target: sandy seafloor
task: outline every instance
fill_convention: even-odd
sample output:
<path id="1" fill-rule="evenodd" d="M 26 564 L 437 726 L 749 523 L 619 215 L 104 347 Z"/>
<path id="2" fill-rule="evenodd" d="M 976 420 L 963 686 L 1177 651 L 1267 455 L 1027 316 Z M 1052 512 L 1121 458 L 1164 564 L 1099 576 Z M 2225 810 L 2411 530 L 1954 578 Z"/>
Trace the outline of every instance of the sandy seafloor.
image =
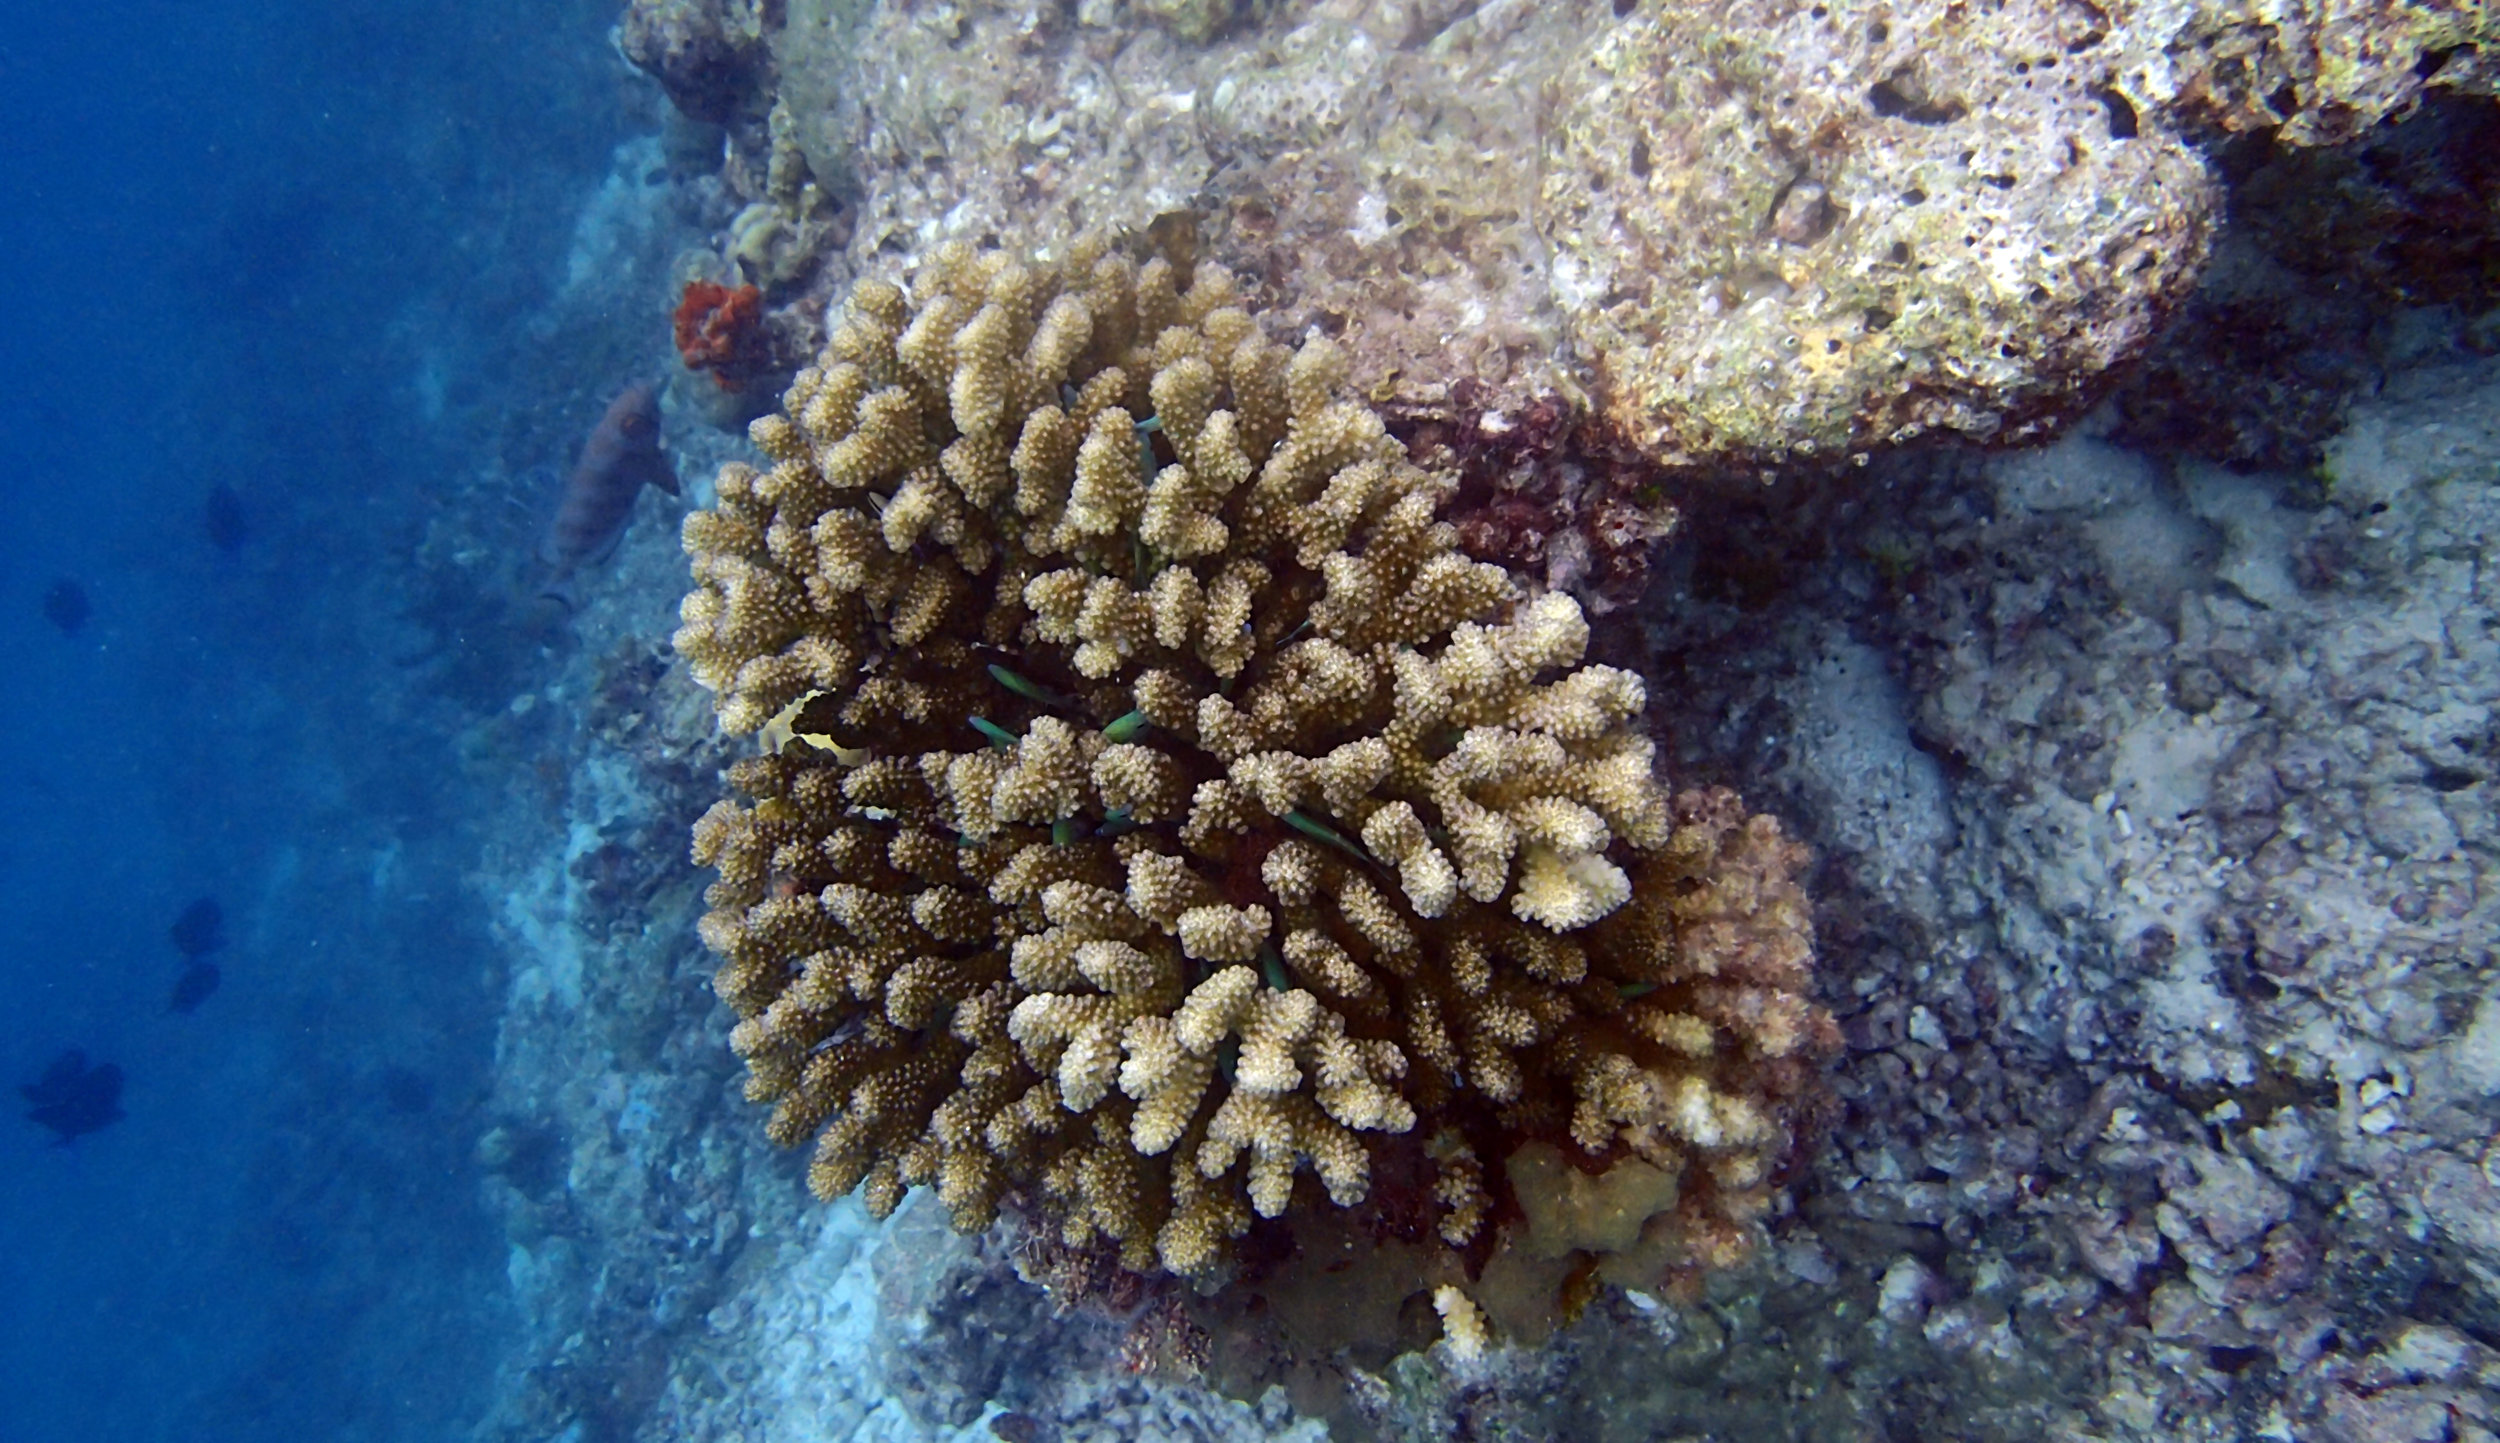
<path id="1" fill-rule="evenodd" d="M 2388 328 L 2380 383 L 2358 399 L 2315 475 L 2246 474 L 2120 448 L 2096 421 L 2029 452 L 1931 451 L 1880 459 L 1851 486 L 1690 511 L 1643 603 L 1598 622 L 1598 656 L 1642 669 L 1675 782 L 1730 782 L 1812 844 L 1825 992 L 1849 1039 L 1833 1078 L 1847 1105 L 1763 1256 L 1691 1306 L 1611 1292 L 1545 1348 L 1463 1366 L 1440 1350 L 1362 1369 L 1359 1412 L 1383 1437 L 2484 1439 L 2500 1421 L 2500 983 L 2495 983 L 2492 770 L 2500 754 L 2500 358 L 2475 353 L 2464 318 L 2429 312 Z M 1280 1388 L 1252 1404 L 1118 1366 L 1123 1320 L 1063 1314 L 1014 1275 L 1009 1238 L 957 1239 L 925 1198 L 884 1224 L 805 1195 L 802 1161 L 763 1144 L 693 932 L 701 885 L 682 840 L 730 751 L 666 644 L 684 577 L 674 523 L 741 440 L 700 423 L 680 375 L 668 414 L 688 501 L 648 495 L 621 553 L 591 576 L 542 674 L 471 727 L 462 751 L 477 774 L 512 777 L 471 880 L 508 978 L 481 1151 L 524 1341 L 503 1368 L 484 1436 L 506 1440 L 1322 1437 Z M 682 235 L 655 141 L 631 142 L 579 215 L 576 280 L 549 323 L 632 310 Z M 469 542 L 450 518 L 422 555 L 455 576 Z"/>

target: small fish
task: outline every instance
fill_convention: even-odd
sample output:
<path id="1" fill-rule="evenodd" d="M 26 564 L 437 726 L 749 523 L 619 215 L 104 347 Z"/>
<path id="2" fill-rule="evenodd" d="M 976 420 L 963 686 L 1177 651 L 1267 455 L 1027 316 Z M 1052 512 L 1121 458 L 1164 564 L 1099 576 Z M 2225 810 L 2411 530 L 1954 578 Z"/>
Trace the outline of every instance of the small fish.
<path id="1" fill-rule="evenodd" d="M 677 476 L 660 446 L 659 383 L 644 380 L 630 386 L 612 401 L 584 444 L 563 489 L 558 507 L 540 549 L 540 559 L 549 569 L 549 595 L 584 564 L 604 560 L 619 544 L 641 489 L 648 484 L 674 496 L 680 493 Z"/>
<path id="2" fill-rule="evenodd" d="M 71 1047 L 56 1057 L 37 1081 L 19 1086 L 21 1094 L 31 1106 L 26 1117 L 56 1133 L 56 1145 L 66 1146 L 80 1136 L 100 1130 L 125 1117 L 118 1103 L 124 1080 L 120 1067 L 109 1063 L 91 1067 L 83 1051 Z"/>
<path id="3" fill-rule="evenodd" d="M 202 960 L 194 960 L 185 969 L 175 984 L 168 1008 L 169 1012 L 190 1014 L 217 989 L 221 980 L 221 971 L 215 964 Z"/>
<path id="4" fill-rule="evenodd" d="M 170 939 L 184 957 L 195 961 L 224 945 L 222 908 L 214 897 L 203 896 L 190 903 L 169 930 Z"/>
<path id="5" fill-rule="evenodd" d="M 75 636 L 91 615 L 90 601 L 82 585 L 74 579 L 64 577 L 55 580 L 45 593 L 42 602 L 43 615 L 65 636 Z"/>
<path id="6" fill-rule="evenodd" d="M 248 520 L 241 497 L 231 486 L 221 483 L 211 489 L 203 504 L 202 520 L 205 535 L 212 545 L 220 551 L 231 554 L 239 550 L 248 536 Z"/>

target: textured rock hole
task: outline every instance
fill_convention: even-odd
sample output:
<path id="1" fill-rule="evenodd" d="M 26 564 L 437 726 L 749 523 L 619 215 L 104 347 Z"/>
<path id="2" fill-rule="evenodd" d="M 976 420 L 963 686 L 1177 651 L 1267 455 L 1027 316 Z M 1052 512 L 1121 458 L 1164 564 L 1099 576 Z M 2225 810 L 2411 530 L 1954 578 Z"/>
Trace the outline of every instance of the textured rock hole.
<path id="1" fill-rule="evenodd" d="M 2266 1003 L 2278 1000 L 2282 994 L 2282 986 L 2260 971 L 2244 954 L 2239 956 L 2217 956 L 2215 970 L 2218 981 L 2227 994 L 2244 1001 Z"/>
<path id="2" fill-rule="evenodd" d="M 1906 242 L 1896 241 L 1889 249 L 1887 257 L 1893 264 L 1906 266 L 1912 261 L 1912 252 Z"/>
<path id="3" fill-rule="evenodd" d="M 2414 72 L 2418 79 L 2428 80 L 2435 76 L 2459 52 L 2471 48 L 2464 46 L 2454 46 L 2425 51 L 2415 64 Z"/>
<path id="4" fill-rule="evenodd" d="M 1896 313 L 1880 306 L 1867 308 L 1863 317 L 1865 328 L 1872 333 L 1879 333 L 1888 329 L 1898 318 Z"/>
<path id="5" fill-rule="evenodd" d="M 1774 201 L 1770 222 L 1771 233 L 1787 244 L 1802 246 L 1816 243 L 1833 230 L 1840 220 L 1838 208 L 1831 202 L 1826 187 L 1817 182 L 1801 178 L 1791 183 Z"/>
<path id="6" fill-rule="evenodd" d="M 1868 26 L 1867 36 L 1869 43 L 1875 45 L 1881 45 L 1887 42 L 1889 35 L 1888 25 L 1879 19 Z"/>
<path id="7" fill-rule="evenodd" d="M 1777 269 L 1765 266 L 1742 268 L 1728 277 L 1726 283 L 1730 306 L 1740 307 L 1765 298 L 1782 299 L 1791 293 L 1791 286 Z"/>
<path id="8" fill-rule="evenodd" d="M 2017 183 L 2017 177 L 2010 175 L 1984 175 L 1979 178 L 1985 184 L 2002 191 L 2012 189 Z"/>
<path id="9" fill-rule="evenodd" d="M 1634 139 L 1628 162 L 1628 168 L 1633 176 L 1645 180 L 1651 173 L 1651 152 L 1646 137 Z"/>
<path id="10" fill-rule="evenodd" d="M 2268 96 L 2267 104 L 2276 116 L 2288 118 L 2299 109 L 2298 91 L 2291 83 L 2285 82 Z"/>
<path id="11" fill-rule="evenodd" d="M 1958 103 L 1936 101 L 1926 96 L 1914 78 L 1903 73 L 1869 87 L 1868 103 L 1878 116 L 1906 120 L 1919 125 L 1943 125 L 1958 119 L 1966 112 Z"/>
<path id="12" fill-rule="evenodd" d="M 1638 0 L 1612 0 L 1612 11 L 1615 17 L 1622 18 L 1630 16 L 1637 8 Z"/>
<path id="13" fill-rule="evenodd" d="M 2452 793 L 2470 788 L 2482 779 L 2478 775 L 2466 769 L 2441 765 L 2432 765 L 2425 772 L 2424 781 L 2432 789 L 2442 793 Z"/>
<path id="14" fill-rule="evenodd" d="M 2207 1349 L 2209 1363 L 2215 1371 L 2227 1374 L 2239 1374 L 2268 1356 L 2267 1350 L 2253 1346 L 2213 1345 Z"/>
<path id="15" fill-rule="evenodd" d="M 2109 128 L 2112 138 L 2122 140 L 2136 137 L 2138 133 L 2138 116 L 2132 104 L 2122 95 L 2112 89 L 2103 88 L 2093 93 L 2107 110 Z"/>
<path id="16" fill-rule="evenodd" d="M 1928 198 L 1928 194 L 1921 189 L 1913 188 L 1901 193 L 1900 198 L 1905 205 L 1916 206 L 1923 204 Z"/>

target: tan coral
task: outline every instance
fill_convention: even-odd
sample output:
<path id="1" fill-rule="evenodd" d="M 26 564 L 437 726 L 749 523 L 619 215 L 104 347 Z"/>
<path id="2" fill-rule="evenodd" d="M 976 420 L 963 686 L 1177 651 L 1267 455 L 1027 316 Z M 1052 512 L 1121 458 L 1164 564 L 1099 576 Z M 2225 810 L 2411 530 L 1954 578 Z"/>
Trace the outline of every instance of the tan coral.
<path id="1" fill-rule="evenodd" d="M 1445 1345 L 1451 1358 L 1464 1367 L 1482 1363 L 1492 1347 L 1491 1325 L 1482 1309 L 1457 1286 L 1445 1284 L 1434 1289 L 1432 1300 L 1434 1308 L 1443 1321 Z"/>
<path id="2" fill-rule="evenodd" d="M 1347 358 L 1326 341 L 1271 345 L 1220 268 L 1184 273 L 1087 244 L 1052 266 L 945 248 L 902 290 L 864 284 L 779 415 L 753 428 L 772 471 L 733 466 L 684 531 L 695 577 L 676 642 L 733 734 L 770 726 L 775 748 L 732 769 L 737 792 L 696 826 L 696 860 L 718 869 L 702 931 L 773 1138 L 818 1141 L 810 1183 L 828 1196 L 861 1186 L 877 1212 L 925 1182 L 972 1228 L 1019 1192 L 1074 1246 L 1107 1239 L 1131 1265 L 1218 1279 L 1234 1237 L 1308 1199 L 1362 1204 L 1382 1148 L 1433 1146 L 1445 1238 L 1475 1239 L 1490 1209 L 1485 1169 L 1531 1130 L 1567 1130 L 1595 1167 L 1633 1157 L 1688 1178 L 1697 1239 L 1741 1236 L 1789 1139 L 1830 1025 L 1806 998 L 1809 937 L 1794 848 L 1722 793 L 1672 800 L 1653 778 L 1638 678 L 1583 661 L 1589 628 L 1567 597 L 1520 598 L 1501 569 L 1466 558 L 1437 514 L 1448 487 L 1412 466 L 1373 412 L 1347 394 Z"/>

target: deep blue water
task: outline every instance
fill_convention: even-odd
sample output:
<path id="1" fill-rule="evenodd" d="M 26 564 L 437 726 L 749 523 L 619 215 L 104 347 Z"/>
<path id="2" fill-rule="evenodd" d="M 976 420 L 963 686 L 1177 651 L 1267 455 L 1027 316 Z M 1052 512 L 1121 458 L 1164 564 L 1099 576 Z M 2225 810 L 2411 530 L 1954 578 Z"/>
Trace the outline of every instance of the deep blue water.
<path id="1" fill-rule="evenodd" d="M 0 241 L 12 280 L 0 373 L 0 1084 L 0 1441 L 452 1438 L 473 1420 L 512 1322 L 500 1312 L 502 1241 L 482 1207 L 469 1149 L 486 1089 L 498 979 L 465 882 L 487 789 L 450 754 L 467 703 L 444 692 L 443 636 L 420 614 L 414 546 L 440 507 L 476 504 L 462 481 L 510 430 L 507 415 L 562 379 L 564 358 L 518 340 L 560 273 L 566 227 L 634 105 L 604 38 L 611 6 L 560 0 L 459 8 L 393 1 L 18 6 L 0 34 Z M 28 1120 L 16 1090 L 70 1046 L 125 1069 L 124 1120 L 64 1147 Z M 181 962 L 167 928 L 203 894 L 223 905 L 222 985 L 187 1016 L 167 1010 Z M 73 635 L 46 619 L 42 598 L 60 577 L 83 587 L 92 612 Z M 221 484 L 240 501 L 240 544 L 215 544 L 202 509 Z M 492 666 L 526 667 L 528 647 L 501 647 Z"/>

